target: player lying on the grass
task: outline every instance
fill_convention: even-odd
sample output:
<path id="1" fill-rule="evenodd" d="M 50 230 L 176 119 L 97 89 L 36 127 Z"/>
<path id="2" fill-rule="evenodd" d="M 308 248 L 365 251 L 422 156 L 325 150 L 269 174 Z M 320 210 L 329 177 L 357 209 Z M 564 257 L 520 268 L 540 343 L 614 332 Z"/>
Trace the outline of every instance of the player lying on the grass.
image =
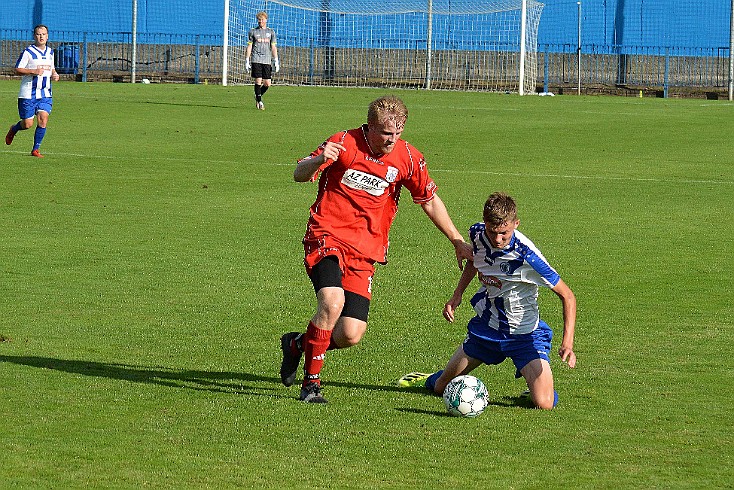
<path id="1" fill-rule="evenodd" d="M 549 287 L 562 301 L 564 329 L 559 355 L 572 369 L 577 364 L 573 348 L 576 314 L 576 300 L 574 294 L 533 243 L 517 229 L 519 222 L 515 200 L 505 193 L 493 193 L 484 204 L 483 221 L 470 227 L 470 237 L 474 252 L 473 262 L 467 264 L 449 301 L 445 304 L 443 315 L 447 321 L 454 322 L 456 308 L 462 303 L 463 293 L 477 275 L 482 285 L 470 301 L 477 315 L 468 322 L 468 334 L 462 345 L 458 347 L 444 369 L 433 374 L 411 373 L 402 377 L 397 383 L 401 386 L 412 386 L 423 382 L 428 390 L 441 396 L 447 384 L 457 376 L 466 374 L 482 364 L 498 364 L 510 357 L 516 368 L 516 377 L 525 377 L 534 406 L 543 409 L 553 409 L 558 400 L 550 365 L 552 330 L 539 316 L 538 303 L 538 286 Z"/>

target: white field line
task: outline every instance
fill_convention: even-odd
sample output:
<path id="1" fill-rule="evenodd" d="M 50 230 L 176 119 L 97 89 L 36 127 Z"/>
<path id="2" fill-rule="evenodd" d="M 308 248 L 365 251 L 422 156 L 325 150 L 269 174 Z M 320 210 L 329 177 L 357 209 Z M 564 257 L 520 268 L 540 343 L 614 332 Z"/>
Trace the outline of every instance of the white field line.
<path id="1" fill-rule="evenodd" d="M 552 174 L 486 171 L 482 170 L 465 170 L 443 169 L 432 167 L 430 173 L 449 173 L 473 175 L 487 175 L 532 178 L 548 178 L 576 180 L 619 181 L 664 183 L 681 184 L 695 184 L 734 185 L 734 181 L 730 180 L 679 179 L 657 178 L 599 176 L 591 176 L 564 174 Z M 209 160 L 169 157 L 156 157 L 155 160 L 178 162 L 188 162 L 214 164 L 263 165 L 293 167 L 296 163 L 275 163 L 249 162 L 245 160 Z M 83 158 L 103 160 L 129 160 L 134 158 L 126 155 L 117 156 L 54 152 L 48 153 L 47 157 L 58 156 Z M 30 157 L 27 152 L 15 151 L 6 152 Z"/>
<path id="2" fill-rule="evenodd" d="M 442 169 L 431 168 L 430 173 L 454 173 L 505 176 L 520 177 L 543 178 L 571 179 L 580 180 L 619 181 L 642 182 L 667 183 L 702 184 L 734 185 L 734 181 L 720 180 L 677 179 L 653 178 L 625 177 L 599 176 L 568 175 L 566 174 L 539 174 L 485 171 L 475 170 L 464 170 Z"/>

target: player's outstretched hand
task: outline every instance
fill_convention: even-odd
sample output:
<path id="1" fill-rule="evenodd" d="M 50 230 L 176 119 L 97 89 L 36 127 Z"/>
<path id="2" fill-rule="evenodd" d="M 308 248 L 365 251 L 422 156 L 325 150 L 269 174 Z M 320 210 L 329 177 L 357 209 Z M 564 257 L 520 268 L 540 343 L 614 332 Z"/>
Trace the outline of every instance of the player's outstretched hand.
<path id="1" fill-rule="evenodd" d="M 471 245 L 467 243 L 462 240 L 461 241 L 457 240 L 452 244 L 454 245 L 459 269 L 463 271 L 464 267 L 464 260 L 469 261 L 473 261 L 473 250 Z"/>

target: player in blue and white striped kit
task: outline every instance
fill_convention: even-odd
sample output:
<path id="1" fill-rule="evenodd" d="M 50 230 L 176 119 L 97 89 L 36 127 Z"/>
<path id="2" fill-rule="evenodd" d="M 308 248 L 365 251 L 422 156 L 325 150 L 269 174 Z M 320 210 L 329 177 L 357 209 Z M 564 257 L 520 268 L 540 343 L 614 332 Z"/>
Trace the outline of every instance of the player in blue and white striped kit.
<path id="1" fill-rule="evenodd" d="M 534 406 L 544 409 L 553 409 L 557 401 L 550 361 L 552 330 L 539 316 L 538 301 L 539 287 L 549 287 L 562 301 L 564 326 L 559 355 L 571 368 L 575 367 L 576 357 L 573 348 L 576 314 L 576 297 L 529 238 L 517 230 L 519 223 L 515 201 L 505 193 L 493 193 L 485 203 L 482 222 L 471 226 L 470 237 L 474 252 L 473 262 L 467 264 L 452 296 L 444 307 L 443 316 L 453 323 L 455 310 L 461 303 L 463 294 L 476 275 L 483 285 L 470 301 L 477 315 L 468 322 L 468 334 L 462 345 L 457 348 L 444 370 L 428 375 L 413 372 L 400 379 L 399 385 L 410 386 L 424 379 L 426 388 L 438 395 L 442 394 L 447 384 L 455 377 L 470 372 L 481 364 L 498 364 L 510 357 L 516 368 L 516 377 L 525 377 Z"/>
<path id="2" fill-rule="evenodd" d="M 51 81 L 59 81 L 59 76 L 55 69 L 54 50 L 47 46 L 48 36 L 48 28 L 44 25 L 37 25 L 34 29 L 34 44 L 27 47 L 16 61 L 15 72 L 23 76 L 18 97 L 18 108 L 20 119 L 17 123 L 10 127 L 5 139 L 6 144 L 10 145 L 18 131 L 29 129 L 33 126 L 34 120 L 37 116 L 37 125 L 34 136 L 34 144 L 30 155 L 41 158 L 40 146 L 46 132 L 46 128 L 52 107 L 52 96 Z"/>

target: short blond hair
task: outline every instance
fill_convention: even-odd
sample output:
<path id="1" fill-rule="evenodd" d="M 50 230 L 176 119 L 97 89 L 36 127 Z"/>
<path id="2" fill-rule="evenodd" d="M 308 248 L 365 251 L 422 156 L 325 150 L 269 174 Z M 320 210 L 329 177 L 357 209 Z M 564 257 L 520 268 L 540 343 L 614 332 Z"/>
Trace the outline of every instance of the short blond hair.
<path id="1" fill-rule="evenodd" d="M 367 120 L 368 124 L 379 123 L 383 121 L 391 119 L 395 121 L 397 126 L 404 126 L 408 116 L 408 110 L 406 105 L 399 97 L 389 95 L 381 97 L 369 104 Z"/>
<path id="2" fill-rule="evenodd" d="M 268 19 L 268 15 L 265 11 L 261 11 L 256 14 L 256 18 L 259 19 L 263 18 Z"/>

